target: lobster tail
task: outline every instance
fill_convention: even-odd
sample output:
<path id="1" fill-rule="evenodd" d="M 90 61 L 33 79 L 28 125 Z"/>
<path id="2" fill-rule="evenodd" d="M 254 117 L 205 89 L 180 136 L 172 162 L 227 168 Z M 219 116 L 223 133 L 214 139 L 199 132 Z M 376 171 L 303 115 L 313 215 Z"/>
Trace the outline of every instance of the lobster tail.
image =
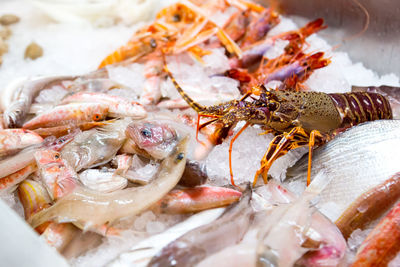
<path id="1" fill-rule="evenodd" d="M 383 119 L 393 119 L 392 111 L 388 100 L 383 96 L 379 94 L 374 93 L 362 92 L 354 92 L 352 93 L 336 94 L 334 93 L 329 95 L 333 101 L 336 108 L 340 114 L 342 121 L 342 127 L 346 127 L 356 125 L 363 122 L 376 120 Z"/>
<path id="2" fill-rule="evenodd" d="M 170 71 L 169 70 L 166 63 L 164 65 L 164 69 L 165 71 L 168 75 L 175 87 L 184 100 L 188 103 L 188 105 L 192 108 L 197 112 L 201 112 L 206 110 L 207 109 L 203 106 L 197 103 L 191 98 L 186 94 L 177 82 Z"/>

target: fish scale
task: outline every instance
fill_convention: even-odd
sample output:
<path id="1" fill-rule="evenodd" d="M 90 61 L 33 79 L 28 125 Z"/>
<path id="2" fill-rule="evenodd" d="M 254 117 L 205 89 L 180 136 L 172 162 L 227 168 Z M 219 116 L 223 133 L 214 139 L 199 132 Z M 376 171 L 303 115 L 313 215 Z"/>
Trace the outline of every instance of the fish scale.
<path id="1" fill-rule="evenodd" d="M 400 121 L 394 120 L 382 120 L 365 123 L 354 127 L 339 135 L 322 147 L 316 150 L 313 154 L 312 172 L 311 177 L 315 177 L 318 172 L 322 170 L 328 175 L 334 176 L 329 185 L 321 192 L 318 206 L 322 207 L 330 202 L 334 202 L 338 208 L 337 212 L 333 212 L 323 209 L 321 210 L 332 220 L 336 220 L 341 213 L 360 195 L 369 189 L 388 179 L 395 173 L 399 171 L 400 154 L 398 152 L 398 147 L 400 147 Z M 297 164 L 288 170 L 288 176 L 294 179 L 305 179 L 307 175 L 307 157 L 303 157 Z"/>

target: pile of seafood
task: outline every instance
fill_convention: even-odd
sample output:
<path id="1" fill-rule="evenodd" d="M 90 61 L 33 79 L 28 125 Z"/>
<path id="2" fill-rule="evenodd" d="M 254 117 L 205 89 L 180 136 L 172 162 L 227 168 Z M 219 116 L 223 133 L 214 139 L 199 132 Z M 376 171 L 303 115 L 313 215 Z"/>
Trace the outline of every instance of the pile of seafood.
<path id="1" fill-rule="evenodd" d="M 328 67 L 334 59 L 330 52 L 311 45 L 308 38 L 327 27 L 320 17 L 296 29 L 279 29 L 283 17 L 274 10 L 246 0 L 212 1 L 182 0 L 161 10 L 153 22 L 138 29 L 126 44 L 103 59 L 95 71 L 80 76 L 55 76 L 31 78 L 12 83 L 3 91 L 0 139 L 0 193 L 2 197 L 14 195 L 23 208 L 24 218 L 41 237 L 74 265 L 79 265 L 82 257 L 129 236 L 129 246 L 103 256 L 103 261 L 90 264 L 113 266 L 386 266 L 398 266 L 400 246 L 400 180 L 399 156 L 395 148 L 400 146 L 400 122 L 393 119 L 398 117 L 398 88 L 390 86 L 353 86 L 346 92 L 322 92 L 309 83 L 314 73 Z M 241 151 L 233 144 L 248 133 L 247 138 L 260 140 L 263 153 L 252 165 L 234 160 Z M 224 171 L 211 175 L 209 162 L 213 160 L 213 152 L 224 146 Z M 252 175 L 238 178 L 238 169 L 244 169 Z"/>

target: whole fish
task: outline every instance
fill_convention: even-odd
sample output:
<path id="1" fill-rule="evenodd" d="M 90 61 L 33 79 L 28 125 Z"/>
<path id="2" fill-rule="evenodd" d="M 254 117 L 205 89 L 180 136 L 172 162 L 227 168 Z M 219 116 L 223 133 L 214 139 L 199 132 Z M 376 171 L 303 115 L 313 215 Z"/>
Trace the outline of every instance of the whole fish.
<path id="1" fill-rule="evenodd" d="M 178 182 L 183 172 L 186 161 L 186 147 L 187 137 L 178 144 L 175 151 L 168 157 L 162 161 L 157 178 L 147 185 L 140 187 L 133 187 L 110 193 L 102 193 L 93 191 L 83 188 L 78 188 L 73 192 L 58 200 L 53 206 L 34 215 L 29 220 L 30 224 L 34 227 L 50 220 L 57 222 L 73 222 L 80 225 L 85 229 L 89 229 L 107 224 L 110 225 L 119 219 L 137 214 L 148 208 L 158 201 L 174 187 Z"/>
<path id="2" fill-rule="evenodd" d="M 18 192 L 19 198 L 23 206 L 24 210 L 24 214 L 26 219 L 30 218 L 34 214 L 38 212 L 43 209 L 47 208 L 53 203 L 45 188 L 38 182 L 33 180 L 27 179 L 20 184 L 18 188 Z"/>
<path id="3" fill-rule="evenodd" d="M 148 266 L 193 266 L 206 257 L 221 250 L 227 246 L 235 244 L 239 242 L 247 231 L 253 219 L 253 210 L 250 206 L 252 192 L 249 186 L 242 196 L 240 201 L 232 205 L 215 221 L 209 224 L 204 225 L 189 232 L 167 245 L 158 253 L 153 257 Z"/>
<path id="4" fill-rule="evenodd" d="M 26 148 L 16 154 L 5 159 L 0 161 L 0 178 L 7 176 L 16 172 L 22 169 L 31 164 L 35 163 L 34 153 L 41 148 L 46 148 L 56 150 L 58 151 L 71 141 L 77 135 L 78 131 L 74 131 L 74 132 L 56 139 L 51 137 L 47 139 L 41 144 L 33 145 Z"/>
<path id="5" fill-rule="evenodd" d="M 339 231 L 327 218 L 314 210 L 307 202 L 302 200 L 279 183 L 272 180 L 267 184 L 256 189 L 253 195 L 252 206 L 257 212 L 253 223 L 249 230 L 239 244 L 228 247 L 206 258 L 196 266 L 198 267 L 215 266 L 227 267 L 256 266 L 258 239 L 262 238 L 263 229 L 267 227 L 276 228 L 277 232 L 276 240 L 271 240 L 268 246 L 262 246 L 265 262 L 258 262 L 259 266 L 278 266 L 278 260 L 273 261 L 274 257 L 277 257 L 280 245 L 282 250 L 286 250 L 279 264 L 285 264 L 284 261 L 301 256 L 294 266 L 337 266 L 338 262 L 342 259 L 346 248 L 346 244 Z M 301 231 L 301 226 L 297 219 L 302 217 L 310 223 L 305 225 L 305 231 Z M 291 233 L 290 227 L 297 232 L 296 236 L 290 239 L 284 238 Z M 309 237 L 309 240 L 303 243 L 297 241 L 302 238 Z M 302 256 L 300 255 L 307 250 L 310 252 Z M 315 212 L 311 215 L 308 211 Z M 275 216 L 278 214 L 284 216 Z"/>
<path id="6" fill-rule="evenodd" d="M 397 148 L 400 147 L 400 121 L 396 120 L 381 120 L 369 122 L 353 127 L 338 135 L 332 140 L 322 147 L 313 152 L 313 160 L 311 177 L 315 177 L 316 173 L 322 170 L 330 177 L 332 177 L 331 183 L 321 192 L 318 205 L 323 213 L 333 221 L 337 220 L 339 216 L 343 213 L 350 203 L 354 202 L 357 197 L 386 180 L 399 170 L 400 155 Z M 307 166 L 308 158 L 306 156 L 301 159 L 292 167 L 288 169 L 287 176 L 293 179 L 304 179 L 307 175 Z M 335 208 L 329 206 L 333 201 Z"/>
<path id="7" fill-rule="evenodd" d="M 105 119 L 107 115 L 108 111 L 108 106 L 103 104 L 91 103 L 74 103 L 70 104 L 57 106 L 50 110 L 33 118 L 25 123 L 24 122 L 23 128 L 28 129 L 35 129 L 39 128 L 52 127 L 69 124 L 74 122 L 78 123 L 82 122 L 99 121 Z"/>
<path id="8" fill-rule="evenodd" d="M 77 172 L 83 169 L 89 168 L 101 165 L 111 160 L 115 155 L 125 140 L 125 129 L 130 121 L 128 118 L 123 120 L 119 120 L 97 128 L 82 132 L 76 136 L 72 142 L 65 146 L 61 153 L 62 157 L 68 161 Z"/>
<path id="9" fill-rule="evenodd" d="M 127 116 L 131 117 L 135 119 L 141 119 L 145 117 L 147 113 L 143 106 L 139 103 L 134 101 L 130 101 L 122 97 L 102 93 L 90 92 L 79 92 L 67 97 L 62 100 L 62 104 L 75 103 L 98 103 L 106 105 L 108 108 L 108 115 L 111 117 L 116 117 Z"/>
<path id="10" fill-rule="evenodd" d="M 42 77 L 24 80 L 25 81 L 20 81 L 9 86 L 10 88 L 4 91 L 12 91 L 11 103 L 2 108 L 6 109 L 5 110 L 3 115 L 5 123 L 8 128 L 13 128 L 22 126 L 23 121 L 28 113 L 33 100 L 39 93 L 40 91 L 50 87 L 56 84 L 66 80 L 73 80 L 77 77 L 73 76 L 54 76 L 52 77 Z"/>

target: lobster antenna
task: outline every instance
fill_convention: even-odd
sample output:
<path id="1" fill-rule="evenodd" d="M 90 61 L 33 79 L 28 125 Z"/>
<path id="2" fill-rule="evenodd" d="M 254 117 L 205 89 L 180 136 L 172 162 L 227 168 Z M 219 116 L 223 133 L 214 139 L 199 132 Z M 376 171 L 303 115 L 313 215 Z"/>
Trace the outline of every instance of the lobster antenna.
<path id="1" fill-rule="evenodd" d="M 177 82 L 170 71 L 169 71 L 164 55 L 164 68 L 165 72 L 166 72 L 177 90 L 182 97 L 189 105 L 191 107 L 198 113 L 206 110 L 206 108 L 196 102 L 186 94 Z"/>

